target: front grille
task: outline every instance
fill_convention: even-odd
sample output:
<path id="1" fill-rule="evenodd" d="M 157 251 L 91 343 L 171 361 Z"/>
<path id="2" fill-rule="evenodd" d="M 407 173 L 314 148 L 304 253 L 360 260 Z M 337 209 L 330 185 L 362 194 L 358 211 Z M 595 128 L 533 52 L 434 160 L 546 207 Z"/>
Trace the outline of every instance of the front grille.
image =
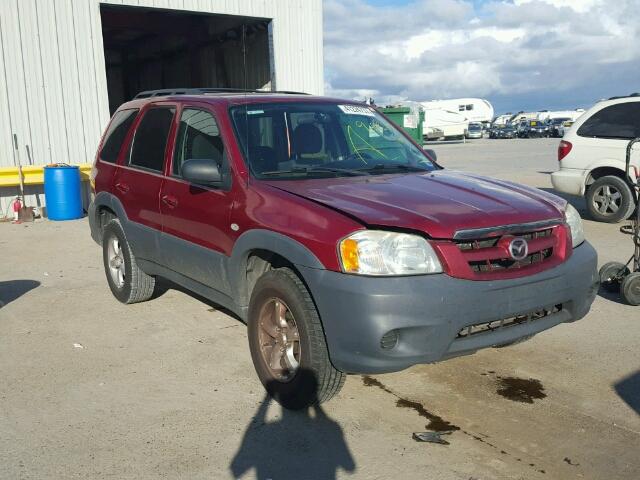
<path id="1" fill-rule="evenodd" d="M 554 228 L 549 228 L 542 230 L 518 234 L 514 236 L 494 237 L 475 240 L 468 240 L 455 242 L 472 271 L 478 273 L 484 273 L 517 268 L 521 268 L 544 262 L 553 256 L 555 243 L 554 236 Z M 503 244 L 515 237 L 523 238 L 527 240 L 529 252 L 527 256 L 520 260 L 514 260 L 509 254 L 507 249 Z"/>
<path id="2" fill-rule="evenodd" d="M 458 339 L 468 338 L 480 334 L 491 332 L 502 329 L 511 327 L 525 323 L 531 323 L 556 313 L 562 310 L 562 304 L 557 304 L 550 308 L 547 308 L 527 314 L 520 315 L 503 319 L 480 323 L 463 327 L 458 333 L 456 337 Z"/>

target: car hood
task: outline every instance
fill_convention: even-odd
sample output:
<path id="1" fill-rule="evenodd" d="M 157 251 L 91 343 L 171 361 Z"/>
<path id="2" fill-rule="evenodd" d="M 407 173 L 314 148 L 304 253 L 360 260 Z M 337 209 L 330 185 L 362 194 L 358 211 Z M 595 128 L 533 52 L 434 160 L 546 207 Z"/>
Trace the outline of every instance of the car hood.
<path id="1" fill-rule="evenodd" d="M 558 197 L 537 189 L 475 175 L 446 170 L 440 170 L 421 174 L 389 175 L 287 181 L 273 181 L 265 182 L 273 187 L 324 205 L 349 215 L 369 227 L 379 226 L 422 231 L 433 238 L 451 239 L 458 230 L 492 227 L 556 219 L 561 220 L 566 202 Z"/>

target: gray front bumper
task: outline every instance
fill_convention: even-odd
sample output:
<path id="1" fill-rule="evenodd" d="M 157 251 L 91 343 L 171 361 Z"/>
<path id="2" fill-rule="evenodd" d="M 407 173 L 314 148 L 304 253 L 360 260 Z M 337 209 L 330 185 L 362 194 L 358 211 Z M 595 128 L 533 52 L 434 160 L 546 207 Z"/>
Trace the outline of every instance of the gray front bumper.
<path id="1" fill-rule="evenodd" d="M 574 250 L 569 260 L 554 268 L 535 275 L 511 280 L 487 281 L 473 281 L 454 278 L 443 274 L 435 275 L 379 278 L 350 275 L 324 270 L 299 267 L 317 305 L 324 327 L 331 360 L 335 367 L 348 373 L 381 373 L 401 370 L 415 364 L 429 363 L 474 352 L 482 348 L 507 344 L 547 329 L 560 323 L 578 320 L 587 314 L 598 290 L 597 255 L 592 246 L 586 242 Z M 459 331 L 466 326 L 528 313 L 562 303 L 562 309 L 556 313 L 534 321 L 475 335 L 468 338 L 456 338 Z M 380 342 L 383 334 L 396 329 L 400 335 L 397 345 L 388 351 L 382 348 Z"/>

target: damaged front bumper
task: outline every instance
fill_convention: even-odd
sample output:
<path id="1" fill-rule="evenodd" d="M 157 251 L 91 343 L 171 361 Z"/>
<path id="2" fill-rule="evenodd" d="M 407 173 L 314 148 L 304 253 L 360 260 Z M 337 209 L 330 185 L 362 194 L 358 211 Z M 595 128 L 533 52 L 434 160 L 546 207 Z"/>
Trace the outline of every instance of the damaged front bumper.
<path id="1" fill-rule="evenodd" d="M 597 254 L 591 245 L 586 242 L 574 249 L 570 258 L 561 265 L 534 275 L 509 280 L 477 281 L 458 279 L 444 274 L 400 277 L 364 277 L 298 266 L 309 287 L 323 322 L 331 360 L 335 367 L 348 373 L 382 373 L 402 370 L 415 364 L 434 362 L 471 353 L 483 348 L 504 345 L 522 340 L 561 323 L 576 321 L 587 314 L 598 290 Z"/>

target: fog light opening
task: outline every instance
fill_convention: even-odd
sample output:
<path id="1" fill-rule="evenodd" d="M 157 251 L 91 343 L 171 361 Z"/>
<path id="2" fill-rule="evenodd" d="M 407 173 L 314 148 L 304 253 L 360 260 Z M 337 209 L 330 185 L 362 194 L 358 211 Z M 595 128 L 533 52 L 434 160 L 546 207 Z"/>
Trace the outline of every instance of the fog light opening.
<path id="1" fill-rule="evenodd" d="M 391 330 L 382 336 L 380 341 L 380 345 L 382 349 L 387 350 L 393 349 L 397 345 L 399 338 L 399 334 L 398 330 Z"/>

